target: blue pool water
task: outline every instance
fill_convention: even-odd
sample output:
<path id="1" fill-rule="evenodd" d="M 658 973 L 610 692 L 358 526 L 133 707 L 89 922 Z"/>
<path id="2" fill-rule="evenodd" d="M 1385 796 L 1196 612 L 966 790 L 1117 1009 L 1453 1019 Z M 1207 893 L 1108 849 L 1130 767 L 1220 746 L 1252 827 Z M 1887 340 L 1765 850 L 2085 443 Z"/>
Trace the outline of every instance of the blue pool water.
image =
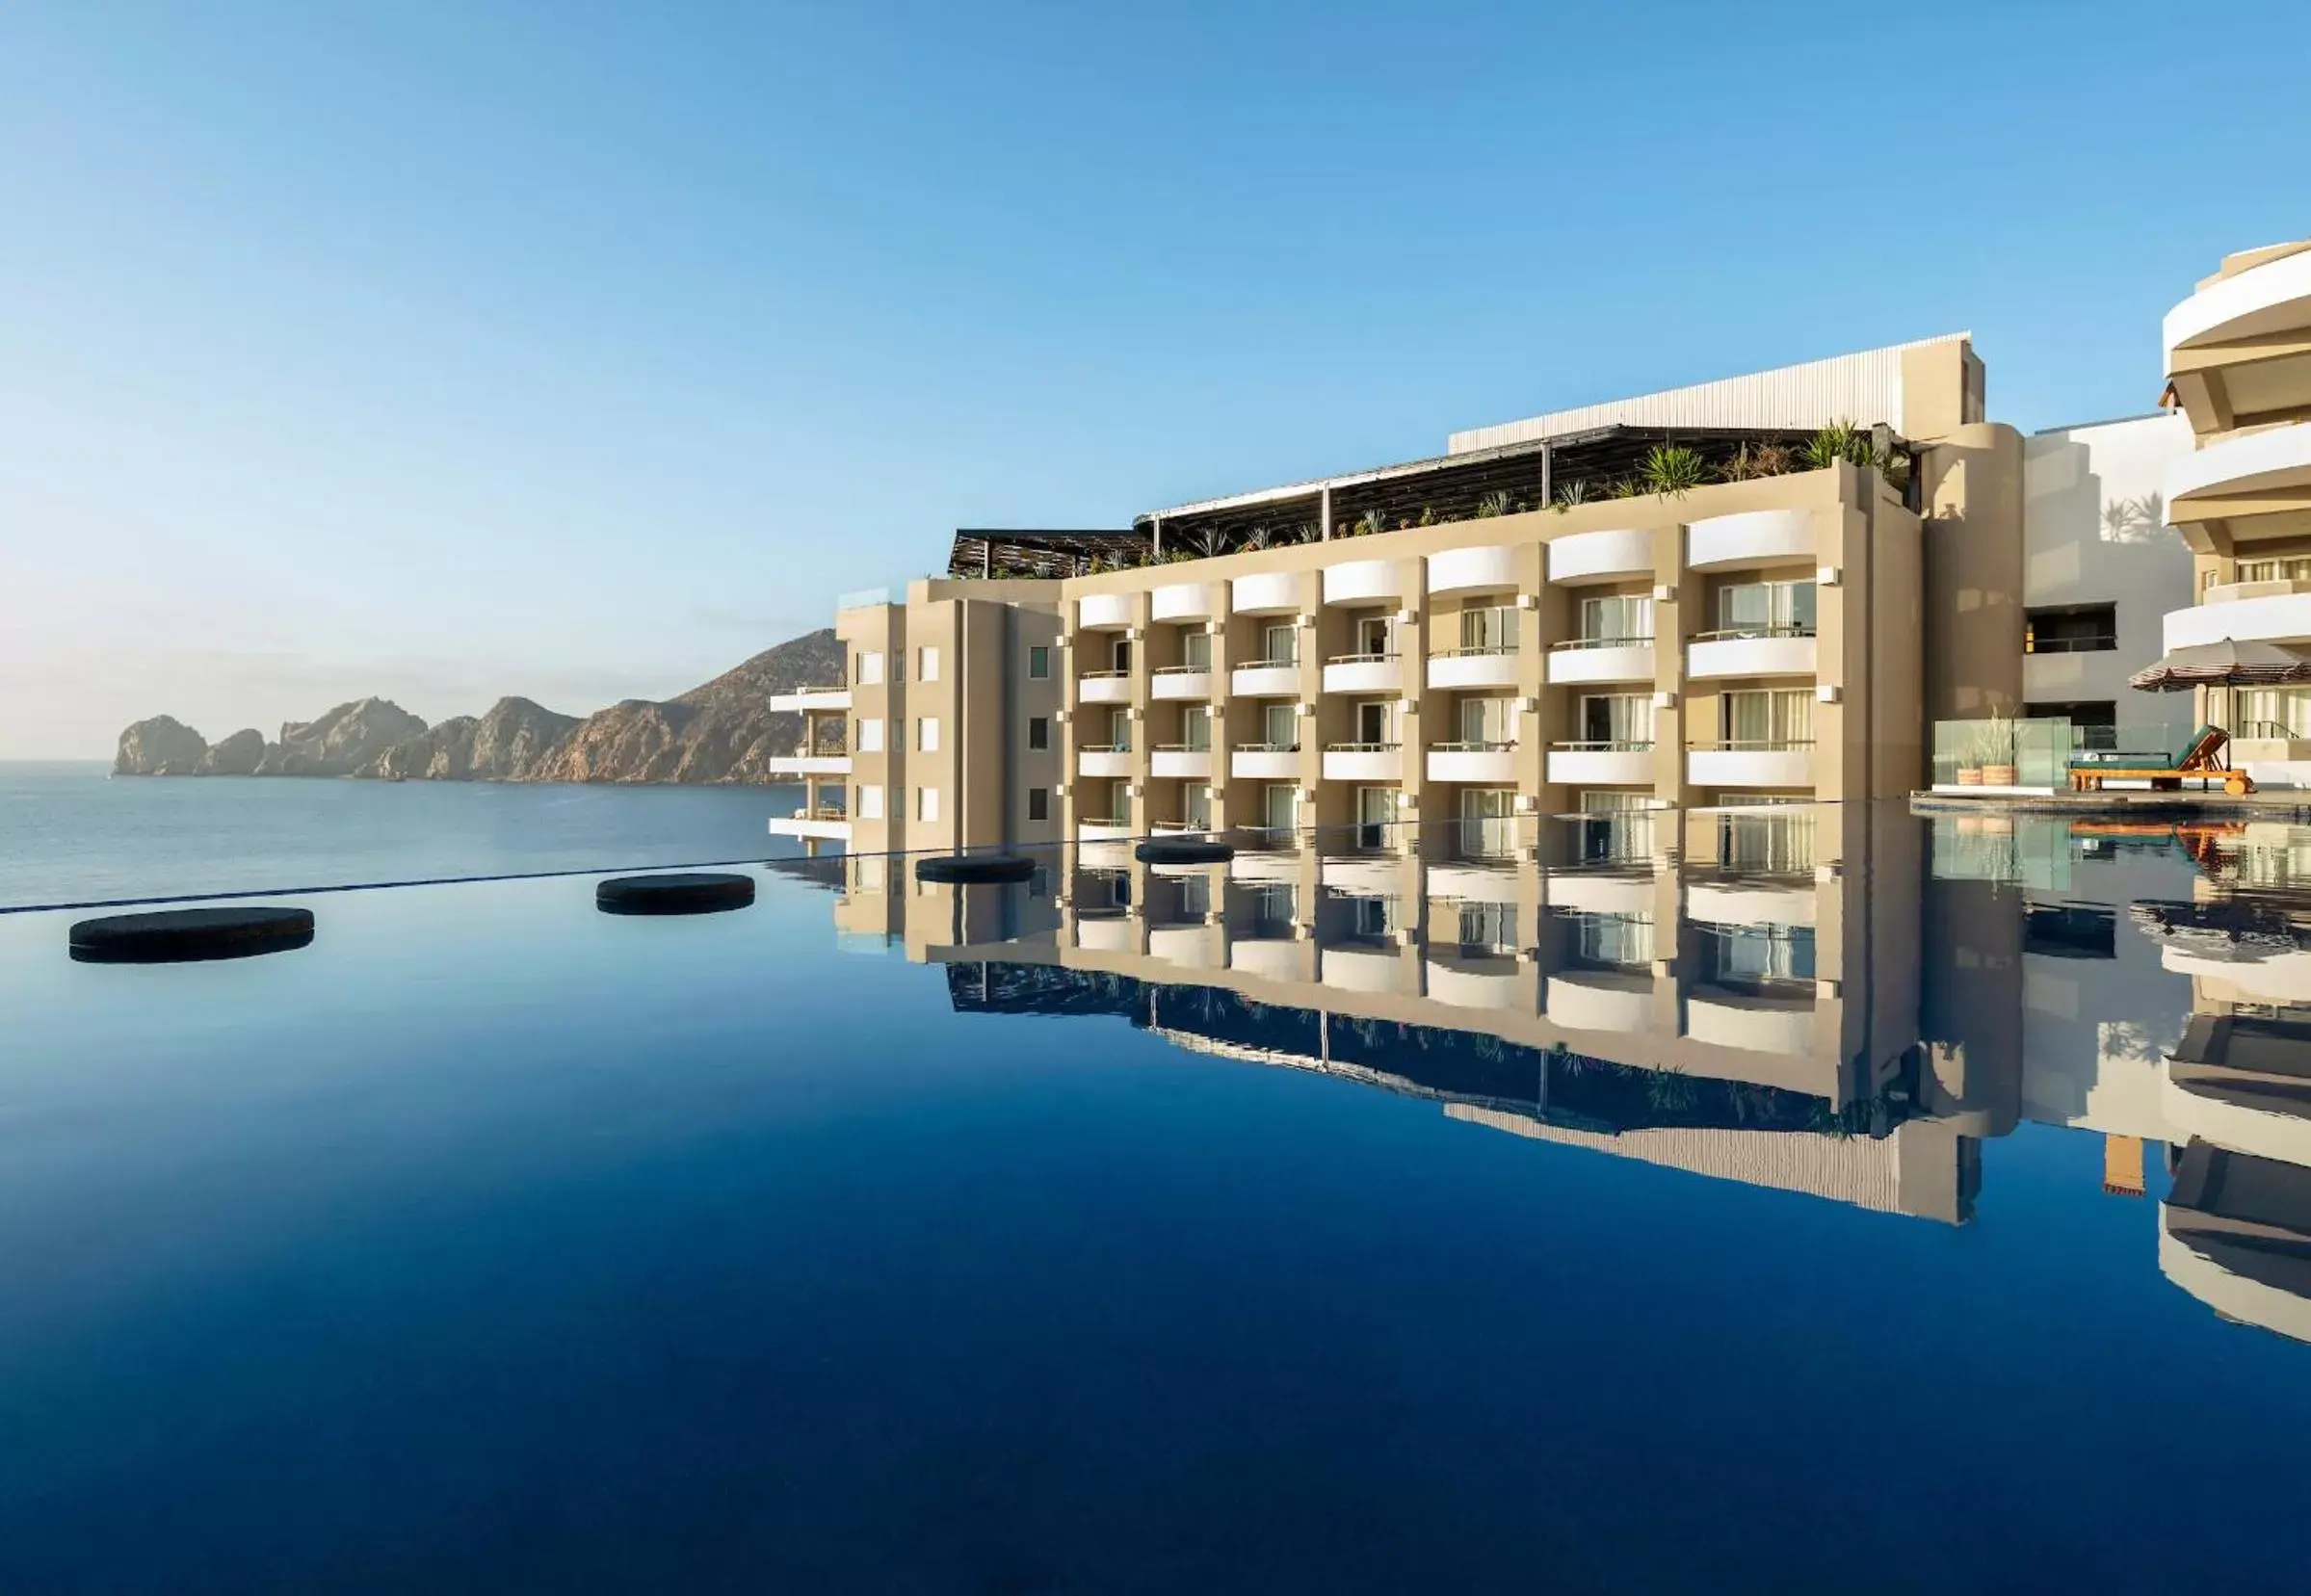
<path id="1" fill-rule="evenodd" d="M 1950 838 L 1924 891 L 1971 947 L 2013 931 L 2027 1022 L 2047 1062 L 2013 1083 L 2021 1112 L 1954 1139 L 1974 1190 L 1779 1189 L 1749 1171 L 1760 1147 L 1844 1159 L 1911 1146 L 1923 1085 L 1845 1124 L 1807 1114 L 1801 1068 L 1760 1060 L 1772 1088 L 1616 1074 L 1607 1035 L 1582 1056 L 1520 1052 L 1500 1023 L 1431 1002 L 1384 1023 L 1385 1000 L 1278 981 L 1248 1006 L 1214 972 L 1087 953 L 1053 900 L 1090 895 L 1067 860 L 992 913 L 843 875 L 765 870 L 751 909 L 684 920 L 597 915 L 587 877 L 384 890 L 328 898 L 309 949 L 229 963 L 112 968 L 66 958 L 66 914 L 0 914 L 0 1589 L 1164 1591 L 2295 1589 L 2306 1565 L 2303 1437 L 2311 1432 L 2311 1344 L 2217 1312 L 2162 1269 L 2168 1167 L 2154 1144 L 2140 1195 L 2108 1191 L 2103 1114 L 2126 1115 L 2124 1020 L 2181 1033 L 2208 986 L 2127 917 L 2133 901 L 2188 899 L 2205 875 L 2179 851 L 2064 851 L 1985 884 Z M 2058 985 L 2135 970 L 2127 1011 L 2066 1005 Z M 2006 1015 L 1978 1012 L 1942 1040 L 1987 1050 Z M 2045 911 L 2116 906 L 2111 957 L 2093 920 Z"/>

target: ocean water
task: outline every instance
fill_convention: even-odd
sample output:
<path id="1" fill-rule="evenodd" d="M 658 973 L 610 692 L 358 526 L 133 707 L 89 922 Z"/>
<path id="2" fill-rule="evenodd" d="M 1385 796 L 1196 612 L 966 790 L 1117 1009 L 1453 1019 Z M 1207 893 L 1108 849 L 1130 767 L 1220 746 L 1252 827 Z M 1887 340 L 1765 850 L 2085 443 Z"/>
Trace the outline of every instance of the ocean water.
<path id="1" fill-rule="evenodd" d="M 0 908 L 188 894 L 357 884 L 549 871 L 791 857 L 800 851 L 791 839 L 769 837 L 766 821 L 800 801 L 796 787 L 693 787 L 353 781 L 300 778 L 111 778 L 99 763 L 0 763 Z"/>

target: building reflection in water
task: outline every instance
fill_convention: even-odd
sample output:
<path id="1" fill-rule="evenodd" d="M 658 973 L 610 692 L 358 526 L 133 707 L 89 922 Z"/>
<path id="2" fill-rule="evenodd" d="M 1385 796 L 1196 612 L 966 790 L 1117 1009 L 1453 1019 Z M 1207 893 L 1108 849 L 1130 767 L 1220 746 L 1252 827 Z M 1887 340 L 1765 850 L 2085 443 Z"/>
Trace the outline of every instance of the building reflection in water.
<path id="1" fill-rule="evenodd" d="M 1271 838 L 1221 865 L 1146 865 L 1125 841 L 1058 850 L 1025 887 L 956 887 L 913 881 L 905 859 L 867 854 L 798 865 L 835 888 L 838 930 L 947 967 L 960 1010 L 1116 1016 L 1192 1052 L 1332 1075 L 1438 1101 L 1447 1116 L 1496 1131 L 1948 1224 L 1973 1220 L 1986 1147 L 2026 1120 L 2101 1137 L 2103 1189 L 2114 1200 L 2145 1199 L 2161 1184 L 2157 1261 L 2168 1279 L 2229 1318 L 2311 1341 L 2311 827 L 2104 824 L 2057 818 L 1914 817 L 1900 805 L 1785 805 L 1567 816 L 1538 824 L 1539 843 L 1497 858 L 1450 828 L 1320 836 Z"/>

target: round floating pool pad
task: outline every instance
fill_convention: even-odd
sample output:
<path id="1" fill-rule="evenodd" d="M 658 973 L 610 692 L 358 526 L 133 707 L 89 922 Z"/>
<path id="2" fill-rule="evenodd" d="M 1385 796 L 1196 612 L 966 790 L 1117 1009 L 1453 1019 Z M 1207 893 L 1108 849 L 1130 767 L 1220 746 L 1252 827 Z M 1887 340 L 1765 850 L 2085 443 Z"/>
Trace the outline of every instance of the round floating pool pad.
<path id="1" fill-rule="evenodd" d="M 289 906 L 219 906 L 152 911 L 106 917 L 74 923 L 68 933 L 70 957 L 85 962 L 151 963 L 206 960 L 249 956 L 302 947 L 313 940 L 315 921 L 310 909 Z"/>
<path id="2" fill-rule="evenodd" d="M 616 877 L 598 882 L 595 893 L 597 907 L 604 912 L 634 915 L 672 915 L 715 912 L 747 906 L 756 899 L 755 881 L 748 876 L 722 873 L 681 873 Z"/>
<path id="3" fill-rule="evenodd" d="M 980 856 L 936 856 L 920 859 L 915 866 L 915 877 L 921 881 L 967 884 L 1008 883 L 1027 881 L 1037 868 L 1033 860 L 1015 855 L 984 855 Z"/>
<path id="4" fill-rule="evenodd" d="M 1233 859 L 1235 849 L 1231 844 L 1222 841 L 1204 839 L 1169 839 L 1142 841 L 1135 848 L 1135 856 L 1139 861 L 1156 864 L 1188 865 L 1224 862 Z"/>

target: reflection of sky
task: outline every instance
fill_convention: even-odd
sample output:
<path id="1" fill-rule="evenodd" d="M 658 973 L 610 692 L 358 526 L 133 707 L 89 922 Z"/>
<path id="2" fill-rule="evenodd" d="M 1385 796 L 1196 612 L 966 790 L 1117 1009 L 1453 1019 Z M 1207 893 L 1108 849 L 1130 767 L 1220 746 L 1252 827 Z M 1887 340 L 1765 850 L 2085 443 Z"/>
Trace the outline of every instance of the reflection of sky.
<path id="1" fill-rule="evenodd" d="M 752 909 L 682 921 L 599 916 L 583 878 L 325 898 L 310 949 L 237 963 L 124 969 L 67 962 L 64 915 L 0 916 L 0 1585 L 247 1584 L 261 1570 L 309 1584 L 1005 1588 L 1464 1588 L 1605 1583 L 1828 1589 L 2233 1581 L 2265 1589 L 2300 1559 L 2271 1537 L 2294 1520 L 2294 1460 L 2311 1410 L 2307 1350 L 2221 1321 L 2158 1275 L 2152 1205 L 2103 1196 L 2098 1139 L 2032 1126 L 1987 1148 L 1979 1222 L 1960 1230 L 1525 1141 L 1450 1120 L 1423 1100 L 1180 1052 L 1116 1019 L 952 1013 L 944 970 L 836 955 L 825 894 L 773 875 Z M 2213 1539 L 2191 1530 L 2216 1514 L 2253 1530 Z"/>

